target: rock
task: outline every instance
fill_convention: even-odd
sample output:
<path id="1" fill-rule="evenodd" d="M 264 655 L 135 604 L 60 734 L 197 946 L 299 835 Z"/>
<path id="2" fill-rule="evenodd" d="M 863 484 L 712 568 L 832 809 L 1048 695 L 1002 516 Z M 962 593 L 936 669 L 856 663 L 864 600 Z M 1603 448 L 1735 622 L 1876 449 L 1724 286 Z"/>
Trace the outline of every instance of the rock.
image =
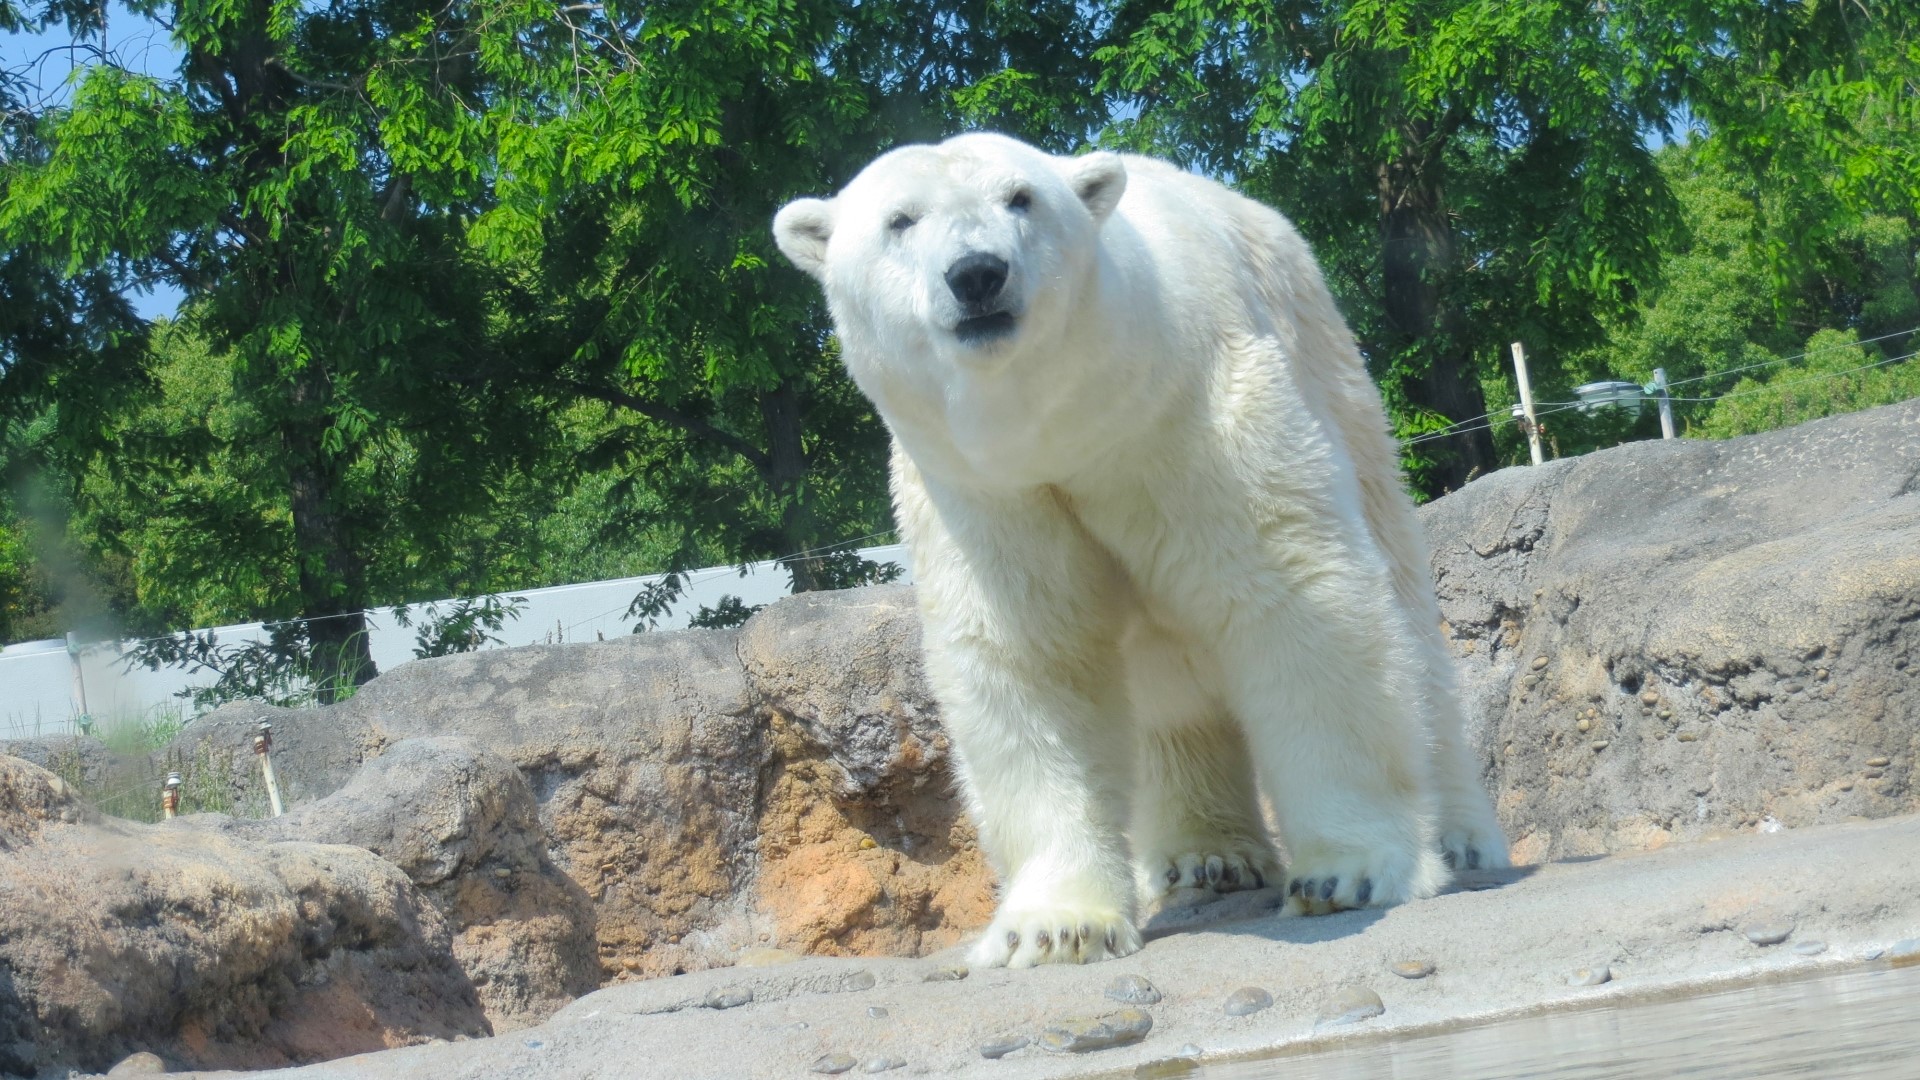
<path id="1" fill-rule="evenodd" d="M 800 955 L 783 949 L 764 947 L 749 947 L 741 950 L 735 963 L 736 967 L 767 967 L 790 963 L 801 959 Z"/>
<path id="2" fill-rule="evenodd" d="M 848 1072 L 856 1066 L 857 1060 L 853 1055 L 841 1052 L 827 1054 L 815 1060 L 809 1068 L 810 1072 L 832 1075 Z"/>
<path id="3" fill-rule="evenodd" d="M 981 1057 L 996 1060 L 1030 1045 L 1031 1041 L 1027 1036 L 1010 1035 L 995 1038 L 981 1044 L 979 1050 Z"/>
<path id="4" fill-rule="evenodd" d="M 869 1006 L 867 1010 L 867 1014 L 870 1018 L 877 1019 L 882 1019 L 887 1018 L 890 1014 L 889 1010 L 883 1006 Z"/>
<path id="5" fill-rule="evenodd" d="M 1920 811 L 1920 790 L 1892 769 L 1869 790 L 1836 800 L 1831 795 L 1858 765 L 1832 748 L 1920 745 L 1920 684 L 1897 666 L 1920 649 L 1920 620 L 1911 619 L 1912 598 L 1920 593 L 1920 504 L 1912 477 L 1920 454 L 1920 399 L 1740 439 L 1644 441 L 1540 466 L 1499 469 L 1420 509 L 1469 714 L 1468 734 L 1520 863 L 1652 848 L 1772 814 L 1787 828 Z M 1555 727 L 1554 698 L 1603 704 L 1608 747 L 1538 734 Z M 1716 783 L 1703 805 L 1686 792 L 1690 783 L 1712 776 Z M 1647 694 L 1664 715 L 1646 714 Z"/>
<path id="6" fill-rule="evenodd" d="M 165 1063 L 159 1056 L 149 1052 L 141 1051 L 128 1055 L 106 1072 L 107 1078 L 153 1075 L 163 1074 L 167 1071 Z"/>
<path id="7" fill-rule="evenodd" d="M 1787 939 L 1791 934 L 1794 928 L 1792 923 L 1783 921 L 1763 921 L 1748 924 L 1742 928 L 1742 934 L 1755 945 L 1766 946 L 1777 944 Z"/>
<path id="8" fill-rule="evenodd" d="M 1148 1077 L 1188 1074 L 1201 1063 L 1175 1058 L 1175 1048 L 1189 1042 L 1208 1049 L 1204 1060 L 1272 1055 L 1266 1067 L 1343 1033 L 1368 1032 L 1400 1038 L 1524 1016 L 1608 993 L 1566 990 L 1564 974 L 1623 949 L 1636 957 L 1630 990 L 1665 1002 L 1769 979 L 1784 959 L 1719 931 L 1752 918 L 1754 906 L 1850 944 L 1843 959 L 1914 934 L 1920 923 L 1920 861 L 1898 855 L 1920 849 L 1920 815 L 1665 847 L 1636 857 L 1571 861 L 1530 870 L 1479 872 L 1507 885 L 1482 892 L 1456 892 L 1395 907 L 1380 918 L 1357 913 L 1305 920 L 1268 909 L 1261 894 L 1234 893 L 1174 926 L 1153 916 L 1143 951 L 1127 961 L 1026 971 L 980 970 L 961 983 L 921 981 L 940 959 L 815 957 L 770 969 L 719 969 L 607 986 L 572 1003 L 534 1032 L 546 1046 L 532 1053 L 516 1038 L 483 1039 L 377 1054 L 275 1076 L 275 1080 L 419 1080 L 442 1077 L 548 1080 L 621 1072 L 696 1080 L 792 1080 L 825 1052 L 905 1057 L 910 1064 L 887 1075 L 1042 1077 L 1089 1074 Z M 1037 1035 L 1047 1019 L 1121 1008 L 1101 996 L 1116 973 L 1150 973 L 1167 1002 L 1150 1008 L 1155 1027 L 1143 1042 L 1086 1055 L 1052 1054 L 1030 1046 L 999 1062 L 982 1058 L 983 1041 Z M 1447 985 L 1414 984 L 1378 1018 L 1334 1028 L 1312 1022 L 1321 1004 L 1340 987 L 1360 983 L 1387 994 L 1378 981 L 1388 960 L 1414 957 L 1434 963 Z M 1272 989 L 1275 1007 L 1246 1018 L 1227 1017 L 1218 1009 L 1226 991 L 1246 983 Z M 754 1006 L 718 1011 L 698 1007 L 709 991 L 748 983 L 757 991 Z M 862 970 L 875 973 L 880 985 L 863 997 L 838 993 L 843 977 Z M 890 1009 L 891 1019 L 874 1021 L 865 1011 L 876 1002 Z M 1788 955 L 1804 971 L 1819 961 Z"/>
<path id="9" fill-rule="evenodd" d="M 1406 979 L 1415 980 L 1424 978 L 1434 973 L 1435 969 L 1434 965 L 1425 961 L 1401 961 L 1391 965 L 1389 969 L 1392 973 Z"/>
<path id="10" fill-rule="evenodd" d="M 1321 1024 L 1331 1026 L 1353 1023 L 1382 1015 L 1385 1011 L 1385 1006 L 1378 994 L 1369 988 L 1362 986 L 1352 986 L 1342 990 L 1319 1012 L 1318 1019 Z"/>
<path id="11" fill-rule="evenodd" d="M 362 764 L 413 738 L 458 735 L 514 764 L 527 780 L 553 864 L 591 902 L 599 974 L 651 977 L 732 965 L 743 948 L 769 946 L 800 954 L 919 956 L 951 946 L 992 914 L 992 879 L 952 789 L 948 744 L 924 681 L 911 588 L 884 586 L 838 593 L 809 593 L 772 604 L 739 629 L 640 634 L 602 642 L 500 649 L 411 662 L 384 673 L 338 706 L 296 711 L 234 704 L 196 720 L 162 755 L 229 783 L 237 807 L 255 799 L 261 782 L 247 746 L 259 716 L 274 722 L 276 768 L 288 806 L 295 808 L 344 788 Z"/>
<path id="12" fill-rule="evenodd" d="M 709 1009 L 722 1010 L 740 1007 L 754 1001 L 754 990 L 750 987 L 722 987 L 710 991 L 703 1000 L 702 1004 Z"/>
<path id="13" fill-rule="evenodd" d="M 220 823 L 227 832 L 255 838 L 350 844 L 373 851 L 400 867 L 445 916 L 454 933 L 454 953 L 475 985 L 496 1034 L 539 1023 L 572 999 L 597 987 L 601 981 L 592 902 L 578 885 L 551 864 L 532 791 L 510 761 L 458 737 L 405 739 L 365 765 L 341 789 L 320 800 L 292 807 L 282 818 Z"/>
<path id="14" fill-rule="evenodd" d="M 1825 941 L 1813 940 L 1806 940 L 1795 944 L 1792 948 L 1793 952 L 1799 955 L 1808 956 L 1818 955 L 1828 950 Z"/>
<path id="15" fill-rule="evenodd" d="M 1104 989 L 1104 995 L 1108 998 L 1125 1004 L 1138 1005 L 1150 1005 L 1159 1003 L 1162 999 L 1160 992 L 1145 977 L 1135 974 L 1116 976 Z"/>
<path id="16" fill-rule="evenodd" d="M 870 1058 L 863 1064 L 862 1071 L 869 1074 L 885 1072 L 904 1067 L 907 1063 L 903 1058 L 882 1055 Z"/>
<path id="17" fill-rule="evenodd" d="M 446 920 L 396 866 L 361 848 L 303 842 L 264 842 L 223 835 L 180 822 L 147 825 L 96 815 L 76 803 L 69 784 L 24 760 L 0 759 L 0 952 L 0 1073 L 31 1074 L 57 1064 L 101 1071 L 140 1049 L 191 1068 L 272 1068 L 490 1030 L 472 984 L 455 959 Z"/>
<path id="18" fill-rule="evenodd" d="M 969 973 L 968 966 L 961 964 L 948 964 L 935 968 L 926 974 L 923 981 L 928 982 L 960 981 L 966 979 Z"/>
<path id="19" fill-rule="evenodd" d="M 1227 997 L 1222 1010 L 1229 1016 L 1246 1016 L 1269 1008 L 1273 1002 L 1271 994 L 1262 988 L 1249 986 L 1235 990 Z"/>
<path id="20" fill-rule="evenodd" d="M 1047 1024 L 1039 1043 L 1048 1050 L 1064 1053 L 1084 1053 L 1135 1043 L 1145 1038 L 1153 1026 L 1152 1016 L 1140 1008 L 1126 1008 L 1099 1017 L 1066 1019 Z"/>
<path id="21" fill-rule="evenodd" d="M 1890 764 L 1890 759 L 1883 756 L 1876 756 L 1866 760 L 1865 764 L 1871 768 L 1881 768 Z"/>
<path id="22" fill-rule="evenodd" d="M 877 985 L 877 977 L 870 971 L 862 970 L 851 973 L 844 977 L 840 985 L 840 991 L 845 992 L 857 992 L 870 989 Z"/>
<path id="23" fill-rule="evenodd" d="M 1567 985 L 1575 987 L 1589 987 L 1603 985 L 1611 980 L 1611 970 L 1606 964 L 1593 967 L 1576 969 L 1566 978 Z"/>

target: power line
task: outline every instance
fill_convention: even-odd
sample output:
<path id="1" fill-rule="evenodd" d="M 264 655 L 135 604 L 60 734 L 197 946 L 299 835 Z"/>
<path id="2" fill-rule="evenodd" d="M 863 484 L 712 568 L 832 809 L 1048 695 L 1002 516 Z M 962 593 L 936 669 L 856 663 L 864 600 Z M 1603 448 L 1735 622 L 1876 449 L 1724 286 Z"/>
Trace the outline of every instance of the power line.
<path id="1" fill-rule="evenodd" d="M 1920 326 L 1855 341 L 1824 346 L 1795 355 L 1670 382 L 1669 388 L 1780 365 L 1804 359 L 1817 354 L 1875 343 L 1893 338 L 1920 332 Z M 1713 399 L 1671 398 L 1676 401 L 1712 400 Z"/>
<path id="2" fill-rule="evenodd" d="M 882 530 L 851 539 L 807 549 L 766 561 L 781 563 L 817 554 L 849 549 L 867 541 L 895 535 L 895 530 Z M 701 571 L 683 572 L 684 584 L 689 587 L 697 581 L 704 582 L 725 574 L 737 574 L 744 576 L 738 566 L 711 567 Z M 565 631 L 569 633 L 578 628 L 624 612 L 632 607 L 630 603 L 566 626 Z"/>
<path id="3" fill-rule="evenodd" d="M 1713 402 L 1748 396 L 1798 385 L 1844 376 L 1911 359 L 1920 355 L 1920 350 L 1835 372 L 1827 372 L 1779 382 L 1770 382 L 1746 390 L 1733 392 L 1713 397 L 1671 397 L 1672 402 Z"/>
<path id="4" fill-rule="evenodd" d="M 1671 388 L 1794 362 L 1822 353 L 1861 346 L 1920 332 L 1920 326 L 1851 342 L 1825 346 L 1796 355 L 1667 383 Z M 1913 358 L 1920 352 L 1913 352 L 1838 372 L 1826 373 L 1781 383 L 1769 383 L 1761 387 L 1710 397 L 1668 396 L 1671 402 L 1699 403 L 1710 402 L 1762 392 L 1768 389 L 1845 375 Z M 1402 441 L 1409 446 L 1450 436 L 1470 434 L 1516 422 L 1520 417 L 1499 417 L 1496 412 L 1490 412 Z M 1583 406 L 1581 402 L 1542 403 L 1547 407 L 1536 407 L 1534 415 L 1538 417 Z"/>
<path id="5" fill-rule="evenodd" d="M 1463 421 L 1444 429 L 1425 433 L 1403 441 L 1407 446 L 1455 435 L 1469 434 L 1518 422 L 1525 417 L 1498 417 L 1493 412 L 1474 419 L 1491 421 L 1472 427 L 1462 427 L 1475 421 Z M 1581 407 L 1583 403 L 1577 402 L 1544 403 L 1547 407 L 1536 406 L 1534 413 L 1535 418 Z"/>

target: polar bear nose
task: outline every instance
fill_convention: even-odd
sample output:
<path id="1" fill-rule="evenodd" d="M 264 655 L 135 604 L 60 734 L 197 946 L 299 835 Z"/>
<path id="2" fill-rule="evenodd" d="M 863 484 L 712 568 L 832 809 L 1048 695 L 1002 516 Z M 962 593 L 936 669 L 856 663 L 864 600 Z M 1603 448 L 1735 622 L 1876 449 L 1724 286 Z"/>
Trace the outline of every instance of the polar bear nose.
<path id="1" fill-rule="evenodd" d="M 965 255 L 952 264 L 945 275 L 945 279 L 955 297 L 964 304 L 972 306 L 982 305 L 994 298 L 1005 284 L 1008 274 L 1008 264 L 1004 259 L 991 254 L 976 252 Z"/>

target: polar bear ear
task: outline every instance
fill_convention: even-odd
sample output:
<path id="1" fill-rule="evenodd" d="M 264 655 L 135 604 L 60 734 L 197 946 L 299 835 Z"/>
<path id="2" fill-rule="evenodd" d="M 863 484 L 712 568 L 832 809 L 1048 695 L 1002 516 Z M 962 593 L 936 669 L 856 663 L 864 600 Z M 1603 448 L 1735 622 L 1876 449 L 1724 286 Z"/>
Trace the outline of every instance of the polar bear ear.
<path id="1" fill-rule="evenodd" d="M 1070 185 L 1097 221 L 1103 221 L 1114 209 L 1124 192 L 1127 184 L 1127 176 L 1123 160 L 1116 153 L 1096 152 L 1065 160 L 1063 170 Z"/>
<path id="2" fill-rule="evenodd" d="M 830 201 L 813 198 L 803 198 L 788 204 L 777 213 L 774 222 L 775 240 L 782 252 L 799 268 L 816 278 L 823 277 L 827 245 L 833 232 L 834 210 Z"/>

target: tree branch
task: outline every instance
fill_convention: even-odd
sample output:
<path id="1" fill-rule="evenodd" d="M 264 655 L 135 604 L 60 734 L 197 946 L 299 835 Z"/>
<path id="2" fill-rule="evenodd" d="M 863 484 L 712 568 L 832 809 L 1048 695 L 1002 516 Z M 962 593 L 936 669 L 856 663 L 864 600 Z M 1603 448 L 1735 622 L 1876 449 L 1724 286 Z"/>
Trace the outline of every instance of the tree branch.
<path id="1" fill-rule="evenodd" d="M 699 418 L 689 416 L 661 403 L 629 394 L 619 390 L 571 379 L 561 379 L 558 384 L 583 396 L 631 410 L 657 422 L 678 428 L 689 435 L 716 443 L 738 454 L 763 473 L 771 468 L 771 461 L 768 455 L 740 437 L 716 427 Z"/>

